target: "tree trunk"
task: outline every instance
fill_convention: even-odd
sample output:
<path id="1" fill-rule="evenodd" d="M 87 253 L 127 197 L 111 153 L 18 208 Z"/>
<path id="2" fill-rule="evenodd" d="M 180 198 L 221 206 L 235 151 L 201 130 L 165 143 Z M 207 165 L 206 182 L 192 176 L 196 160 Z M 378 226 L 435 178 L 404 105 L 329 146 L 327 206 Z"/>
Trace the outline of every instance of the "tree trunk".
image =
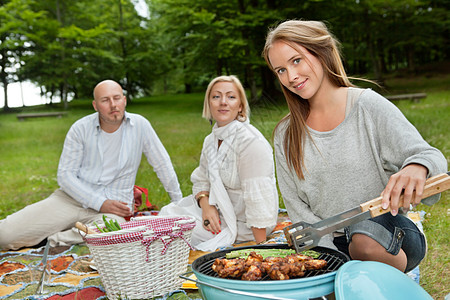
<path id="1" fill-rule="evenodd" d="M 67 76 L 65 71 L 63 74 L 62 82 L 60 85 L 60 96 L 65 110 L 68 109 L 67 94 Z M 60 23 L 62 27 L 64 27 L 63 20 L 61 13 L 59 2 L 59 0 L 57 0 L 56 3 L 56 13 L 58 22 Z M 65 59 L 65 50 L 64 39 L 62 38 L 60 39 L 61 51 L 61 62 L 64 63 Z"/>
<path id="2" fill-rule="evenodd" d="M 367 36 L 366 42 L 367 42 L 369 54 L 371 58 L 374 75 L 377 81 L 382 81 L 381 69 L 379 61 L 376 54 L 374 41 L 373 40 L 370 35 L 369 33 Z"/>
<path id="3" fill-rule="evenodd" d="M 2 77 L 2 82 L 4 94 L 4 106 L 3 111 L 5 112 L 9 111 L 8 99 L 7 92 L 8 83 L 7 80 L 3 80 L 3 78 Z"/>
<path id="4" fill-rule="evenodd" d="M 223 64 L 223 60 L 219 58 L 216 61 L 216 75 L 218 76 L 222 75 Z"/>
<path id="5" fill-rule="evenodd" d="M 415 71 L 415 67 L 414 58 L 415 54 L 414 51 L 414 47 L 410 46 L 406 48 L 407 56 L 407 66 L 409 71 Z"/>
<path id="6" fill-rule="evenodd" d="M 267 98 L 265 99 L 270 99 L 271 102 L 275 103 L 279 103 L 284 101 L 284 96 L 281 91 L 277 88 L 276 83 L 277 81 L 271 70 L 266 67 L 261 67 L 262 89 L 262 97 Z"/>
<path id="7" fill-rule="evenodd" d="M 257 100 L 257 90 L 255 77 L 253 68 L 252 64 L 251 64 L 247 62 L 243 62 L 245 63 L 245 67 L 246 81 L 250 88 L 250 98 L 253 102 Z M 238 2 L 239 8 L 240 13 L 245 14 L 246 12 L 246 8 L 243 0 L 239 0 Z M 245 53 L 245 57 L 251 57 L 252 55 L 250 47 L 249 48 L 248 43 L 244 48 Z M 242 30 L 241 33 L 244 40 L 249 40 L 250 35 L 247 30 Z M 253 2 L 249 4 L 256 8 L 257 4 L 258 3 Z"/>
<path id="8" fill-rule="evenodd" d="M 247 65 L 246 68 L 246 77 L 247 85 L 249 86 L 250 90 L 250 100 L 252 101 L 256 101 L 258 96 L 257 94 L 258 92 L 257 90 L 255 77 L 253 69 L 251 65 Z"/>
<path id="9" fill-rule="evenodd" d="M 0 80 L 2 84 L 3 88 L 4 96 L 4 107 L 3 109 L 5 112 L 9 110 L 8 99 L 7 91 L 8 85 L 8 77 L 7 79 L 8 74 L 6 73 L 7 59 L 6 49 L 1 49 L 0 52 L 0 57 L 1 55 L 0 62 Z M 0 39 L 0 44 L 4 44 L 5 39 L 6 39 L 3 34 Z"/>
<path id="10" fill-rule="evenodd" d="M 128 55 L 125 38 L 124 39 L 123 32 L 124 30 L 123 9 L 121 1 L 123 0 L 118 0 L 119 10 L 119 31 L 121 35 L 119 40 L 122 51 L 122 63 L 125 68 L 125 87 L 127 94 L 127 101 L 132 102 L 132 101 L 134 94 L 133 85 L 132 85 L 127 66 L 127 55 Z"/>
<path id="11" fill-rule="evenodd" d="M 22 107 L 25 107 L 24 99 L 23 88 L 22 84 L 22 80 L 20 80 L 19 83 L 20 87 L 21 97 Z"/>
<path id="12" fill-rule="evenodd" d="M 192 85 L 188 83 L 185 83 L 185 93 L 190 94 L 192 91 Z"/>

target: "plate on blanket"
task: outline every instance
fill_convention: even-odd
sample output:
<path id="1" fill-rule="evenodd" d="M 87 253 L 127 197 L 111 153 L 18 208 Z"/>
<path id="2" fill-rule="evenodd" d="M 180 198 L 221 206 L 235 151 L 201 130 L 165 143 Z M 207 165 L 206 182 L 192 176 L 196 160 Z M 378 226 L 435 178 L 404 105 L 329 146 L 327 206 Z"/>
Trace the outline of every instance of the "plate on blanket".
<path id="1" fill-rule="evenodd" d="M 91 269 L 95 270 L 96 272 L 97 270 L 97 268 L 96 268 L 94 259 L 93 258 L 90 262 L 90 265 L 89 265 Z"/>

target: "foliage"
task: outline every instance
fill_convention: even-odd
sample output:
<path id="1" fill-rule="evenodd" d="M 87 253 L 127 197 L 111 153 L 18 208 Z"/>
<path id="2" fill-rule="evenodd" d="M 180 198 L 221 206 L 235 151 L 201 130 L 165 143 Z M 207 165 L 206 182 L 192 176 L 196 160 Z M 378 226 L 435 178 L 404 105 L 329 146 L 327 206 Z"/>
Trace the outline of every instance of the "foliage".
<path id="1" fill-rule="evenodd" d="M 62 98 L 67 110 L 69 98 L 90 97 L 91 89 L 99 80 L 110 78 L 120 82 L 127 91 L 128 99 L 159 93 L 193 92 L 203 89 L 212 77 L 222 74 L 236 74 L 249 90 L 249 98 L 254 102 L 267 98 L 275 99 L 279 91 L 274 77 L 261 58 L 261 53 L 268 28 L 283 20 L 290 19 L 324 20 L 342 44 L 346 67 L 349 74 L 366 74 L 382 83 L 388 74 L 404 68 L 415 74 L 423 64 L 448 61 L 449 46 L 448 39 L 449 24 L 448 4 L 441 0 L 325 0 L 292 1 L 257 0 L 218 1 L 208 0 L 147 0 L 150 14 L 148 18 L 141 17 L 134 8 L 135 0 L 100 0 L 96 1 L 80 0 L 0 0 L 0 81 L 5 90 L 10 82 L 29 80 L 37 84 L 47 96 Z"/>
<path id="2" fill-rule="evenodd" d="M 70 1 L 59 0 L 55 1 L 40 1 L 37 7 L 45 11 L 53 29 L 45 30 L 52 35 L 44 35 L 34 40 L 35 51 L 26 59 L 23 73 L 44 88 L 44 92 L 53 95 L 58 91 L 61 98 L 65 100 L 70 92 L 75 97 L 86 97 L 90 96 L 92 86 L 98 81 L 105 78 L 112 78 L 122 83 L 132 96 L 135 89 L 134 81 L 129 75 L 130 59 L 134 53 L 127 49 L 135 49 L 134 44 L 138 43 L 135 37 L 139 37 L 134 28 L 140 28 L 136 12 L 131 4 L 122 5 L 122 1 L 105 0 L 99 1 Z M 43 63 L 48 68 L 42 69 Z"/>
<path id="3" fill-rule="evenodd" d="M 30 1 L 22 0 L 13 0 L 9 1 L 0 1 L 0 78 L 4 91 L 5 104 L 4 109 L 8 110 L 8 96 L 7 92 L 8 84 L 15 81 L 24 79 L 18 71 L 23 62 L 22 61 L 23 56 L 30 52 L 28 32 L 42 19 L 42 12 L 35 12 L 30 10 Z"/>

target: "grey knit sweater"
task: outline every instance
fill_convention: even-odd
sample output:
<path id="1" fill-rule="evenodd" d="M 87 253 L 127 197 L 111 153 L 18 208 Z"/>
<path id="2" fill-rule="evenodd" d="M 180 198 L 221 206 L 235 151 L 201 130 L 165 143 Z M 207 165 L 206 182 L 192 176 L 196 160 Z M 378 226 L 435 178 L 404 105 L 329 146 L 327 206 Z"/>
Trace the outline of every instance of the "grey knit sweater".
<path id="1" fill-rule="evenodd" d="M 379 196 L 387 183 L 390 176 L 408 164 L 415 163 L 425 166 L 429 171 L 430 177 L 447 171 L 447 161 L 441 152 L 429 145 L 395 105 L 377 93 L 369 89 L 349 88 L 347 104 L 348 112 L 344 121 L 333 130 L 326 132 L 320 132 L 309 128 L 314 144 L 310 138 L 305 138 L 304 150 L 305 172 L 305 180 L 300 180 L 296 175 L 294 170 L 289 168 L 283 148 L 283 141 L 287 123 L 281 124 L 275 133 L 274 143 L 278 183 L 290 218 L 293 222 L 304 221 L 313 223 L 332 216 Z M 438 201 L 439 194 L 422 201 L 429 205 Z"/>

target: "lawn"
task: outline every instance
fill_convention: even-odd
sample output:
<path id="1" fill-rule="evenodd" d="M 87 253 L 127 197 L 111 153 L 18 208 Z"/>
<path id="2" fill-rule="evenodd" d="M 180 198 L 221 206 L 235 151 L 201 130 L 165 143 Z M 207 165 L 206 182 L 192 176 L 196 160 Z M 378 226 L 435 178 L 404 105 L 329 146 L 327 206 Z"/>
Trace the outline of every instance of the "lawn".
<path id="1" fill-rule="evenodd" d="M 71 102 L 67 117 L 59 118 L 41 118 L 18 121 L 15 113 L 0 114 L 0 219 L 25 206 L 45 198 L 57 188 L 56 171 L 65 135 L 72 123 L 83 116 L 93 112 L 90 100 L 77 100 Z M 203 94 L 155 96 L 137 99 L 128 105 L 127 111 L 141 114 L 148 118 L 171 156 L 184 195 L 188 195 L 191 189 L 190 174 L 198 164 L 203 139 L 211 130 L 210 124 L 201 117 Z M 396 78 L 387 81 L 390 90 L 382 91 L 387 94 L 426 92 L 428 97 L 417 103 L 410 101 L 397 101 L 396 104 L 421 133 L 425 140 L 442 151 L 450 162 L 450 92 L 449 87 L 450 75 L 409 79 Z M 428 240 L 429 253 L 420 266 L 421 276 L 421 285 L 436 299 L 442 299 L 450 292 L 449 277 L 449 217 L 450 213 L 449 204 L 450 193 L 446 191 L 439 203 L 430 207 L 421 205 L 416 209 L 426 211 L 423 223 Z M 270 140 L 272 131 L 277 122 L 288 111 L 285 105 L 274 106 L 270 101 L 264 101 L 252 107 L 251 121 Z M 169 199 L 144 156 L 136 180 L 137 185 L 149 188 L 151 202 L 160 207 L 168 203 Z M 44 106 L 24 108 L 22 112 L 60 110 L 59 104 L 52 107 Z"/>

